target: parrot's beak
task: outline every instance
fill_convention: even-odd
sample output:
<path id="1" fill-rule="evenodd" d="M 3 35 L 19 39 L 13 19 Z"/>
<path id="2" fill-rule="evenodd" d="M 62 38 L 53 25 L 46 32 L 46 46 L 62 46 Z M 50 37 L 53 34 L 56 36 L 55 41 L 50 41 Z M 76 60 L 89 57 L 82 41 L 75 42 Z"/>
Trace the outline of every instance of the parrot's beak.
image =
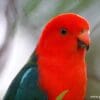
<path id="1" fill-rule="evenodd" d="M 78 47 L 81 48 L 86 48 L 88 50 L 89 49 L 90 41 L 89 32 L 87 31 L 85 31 L 79 35 L 78 38 Z"/>

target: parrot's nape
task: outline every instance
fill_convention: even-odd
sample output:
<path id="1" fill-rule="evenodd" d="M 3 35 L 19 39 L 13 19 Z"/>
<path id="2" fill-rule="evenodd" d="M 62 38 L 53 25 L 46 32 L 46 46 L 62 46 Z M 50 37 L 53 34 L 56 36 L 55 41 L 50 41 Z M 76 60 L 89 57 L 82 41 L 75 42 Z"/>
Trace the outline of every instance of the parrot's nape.
<path id="1" fill-rule="evenodd" d="M 57 16 L 50 20 L 45 27 L 43 31 L 34 53 L 32 55 L 27 63 L 14 79 L 8 89 L 5 96 L 4 95 L 4 100 L 84 100 L 86 91 L 87 81 L 87 76 L 86 65 L 85 61 L 86 51 L 88 50 L 90 43 L 89 30 L 90 32 L 89 24 L 87 20 L 81 16 L 73 13 L 65 13 Z"/>

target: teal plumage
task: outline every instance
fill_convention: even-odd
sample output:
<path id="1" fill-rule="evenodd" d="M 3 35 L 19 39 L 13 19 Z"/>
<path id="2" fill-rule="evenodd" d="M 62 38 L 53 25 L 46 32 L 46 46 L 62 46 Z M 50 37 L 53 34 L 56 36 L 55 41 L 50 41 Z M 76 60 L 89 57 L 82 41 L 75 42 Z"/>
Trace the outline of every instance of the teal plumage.
<path id="1" fill-rule="evenodd" d="M 47 97 L 44 93 L 40 88 L 38 82 L 38 67 L 36 61 L 37 63 L 37 58 L 35 54 L 35 52 L 31 57 L 31 58 L 28 62 L 19 73 L 12 82 L 9 88 L 8 89 L 8 90 L 4 98 L 4 100 L 47 100 Z"/>

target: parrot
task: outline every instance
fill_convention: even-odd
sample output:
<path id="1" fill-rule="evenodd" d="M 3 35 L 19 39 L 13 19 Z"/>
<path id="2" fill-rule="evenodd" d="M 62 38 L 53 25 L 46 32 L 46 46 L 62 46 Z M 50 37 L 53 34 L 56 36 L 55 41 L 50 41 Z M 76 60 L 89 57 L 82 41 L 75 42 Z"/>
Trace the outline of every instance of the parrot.
<path id="1" fill-rule="evenodd" d="M 42 33 L 40 37 L 36 47 L 29 60 L 28 61 L 12 81 L 10 85 L 7 90 L 3 99 L 6 100 L 83 100 L 85 99 L 87 84 L 87 76 L 86 59 L 85 61 L 86 54 L 89 48 L 91 40 L 90 39 L 90 26 L 88 20 L 84 17 L 78 14 L 74 13 L 63 13 L 58 15 L 51 19 L 50 20 L 45 26 L 41 33 Z"/>

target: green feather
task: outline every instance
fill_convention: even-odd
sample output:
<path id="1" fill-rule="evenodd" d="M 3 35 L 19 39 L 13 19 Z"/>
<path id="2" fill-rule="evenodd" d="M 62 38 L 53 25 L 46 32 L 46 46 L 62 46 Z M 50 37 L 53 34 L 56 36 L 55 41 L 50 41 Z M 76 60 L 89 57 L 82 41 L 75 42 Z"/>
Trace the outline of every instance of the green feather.
<path id="1" fill-rule="evenodd" d="M 62 92 L 57 96 L 56 100 L 63 100 L 64 96 L 68 93 L 68 90 L 66 90 Z"/>

